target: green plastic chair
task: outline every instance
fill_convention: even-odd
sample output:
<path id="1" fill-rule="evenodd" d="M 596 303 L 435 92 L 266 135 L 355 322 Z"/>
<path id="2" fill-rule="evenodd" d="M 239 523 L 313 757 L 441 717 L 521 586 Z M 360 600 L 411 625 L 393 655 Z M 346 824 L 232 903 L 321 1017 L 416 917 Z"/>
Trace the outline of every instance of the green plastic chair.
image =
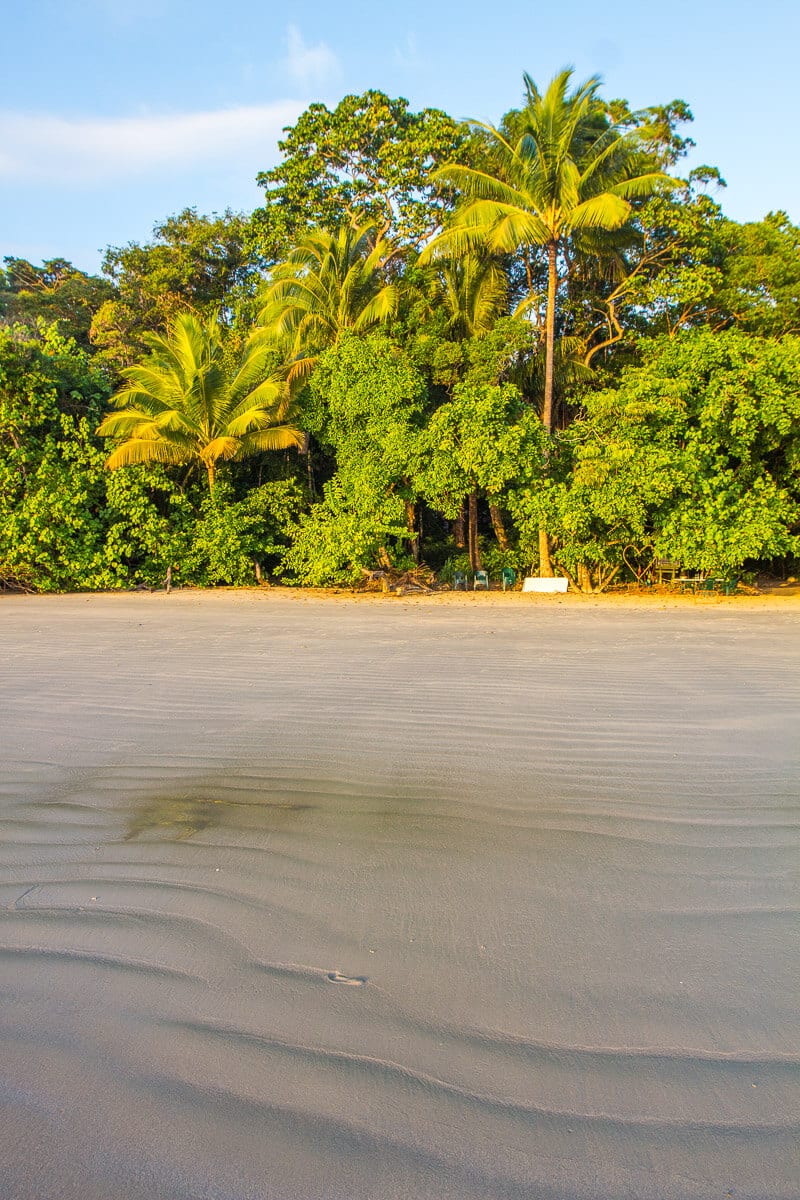
<path id="1" fill-rule="evenodd" d="M 476 570 L 474 574 L 473 590 L 483 589 L 484 590 L 489 590 L 489 581 L 487 571 L 483 570 Z"/>
<path id="2" fill-rule="evenodd" d="M 511 567 L 503 567 L 501 573 L 501 582 L 502 590 L 504 591 L 515 586 L 516 580 L 516 572 Z"/>
<path id="3" fill-rule="evenodd" d="M 467 582 L 466 573 L 459 571 L 455 571 L 453 578 L 453 590 L 467 590 Z"/>

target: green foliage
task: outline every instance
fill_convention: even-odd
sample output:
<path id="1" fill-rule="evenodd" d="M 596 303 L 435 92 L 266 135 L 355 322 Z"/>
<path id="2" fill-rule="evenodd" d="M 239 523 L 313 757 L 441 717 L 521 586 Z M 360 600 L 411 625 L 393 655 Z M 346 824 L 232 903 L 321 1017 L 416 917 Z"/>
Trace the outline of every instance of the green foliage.
<path id="1" fill-rule="evenodd" d="M 156 227 L 150 243 L 109 249 L 101 280 L 59 258 L 37 265 L 9 257 L 0 273 L 0 583 L 49 590 L 159 585 L 171 566 L 175 583 L 244 585 L 263 569 L 301 583 L 350 582 L 377 566 L 453 562 L 454 541 L 467 543 L 472 567 L 558 567 L 586 591 L 644 571 L 655 555 L 678 559 L 684 568 L 729 574 L 797 555 L 800 532 L 800 232 L 782 211 L 743 225 L 729 220 L 707 188 L 724 184 L 714 167 L 695 168 L 684 183 L 666 176 L 693 143 L 680 131 L 692 114 L 683 100 L 632 112 L 624 100 L 604 101 L 596 77 L 575 88 L 567 69 L 542 90 L 526 75 L 523 104 L 494 126 L 464 124 L 374 91 L 308 109 L 282 142 L 283 161 L 261 177 L 267 204 L 253 219 L 185 210 Z M 116 443 L 103 450 L 96 425 Z"/>
<path id="2" fill-rule="evenodd" d="M 51 329 L 42 343 L 18 341 L 0 332 L 0 578 L 20 580 L 39 591 L 91 590 L 161 584 L 171 565 L 179 583 L 240 585 L 254 581 L 254 558 L 264 565 L 275 564 L 287 541 L 286 530 L 300 513 L 302 491 L 293 479 L 272 480 L 236 498 L 229 481 L 221 480 L 214 498 L 186 489 L 159 464 L 107 471 L 104 452 L 94 433 L 106 391 L 102 378 L 92 371 L 87 356 Z"/>
<path id="3" fill-rule="evenodd" d="M 625 566 L 640 566 L 656 555 L 678 560 L 687 571 L 726 572 L 740 570 L 745 562 L 796 552 L 800 497 L 800 339 L 766 340 L 731 331 L 717 334 L 701 330 L 647 344 L 644 365 L 624 371 L 618 386 L 586 397 L 586 414 L 562 440 L 562 458 L 546 491 L 521 490 L 511 501 L 523 537 L 531 543 L 545 508 L 558 543 L 554 560 L 575 576 L 585 574 L 596 586 Z"/>
<path id="4" fill-rule="evenodd" d="M 518 575 L 529 565 L 529 559 L 519 548 L 504 549 L 497 545 L 481 537 L 480 542 L 480 551 L 481 569 L 486 570 L 491 584 L 500 581 L 502 569 L 510 566 Z M 463 552 L 448 556 L 438 573 L 439 579 L 452 585 L 456 571 L 461 572 L 470 579 L 473 573 L 468 552 Z"/>
<path id="5" fill-rule="evenodd" d="M 108 473 L 101 458 L 100 463 L 106 494 L 106 527 L 104 553 L 107 560 L 120 564 L 118 571 L 120 584 L 145 584 L 154 588 L 164 583 L 169 566 L 178 569 L 177 582 L 183 581 L 180 566 L 191 542 L 198 501 L 192 493 L 188 492 L 159 465 L 142 466 Z"/>
<path id="6" fill-rule="evenodd" d="M 284 557 L 285 571 L 299 582 L 316 584 L 357 579 L 363 570 L 377 566 L 385 553 L 395 564 L 405 558 L 401 540 L 408 537 L 405 501 L 414 499 L 409 477 L 424 397 L 424 382 L 401 352 L 380 332 L 363 338 L 348 333 L 322 357 L 309 385 L 304 423 L 336 457 L 337 473 L 323 488 L 323 500 L 302 518 L 293 534 L 294 544 Z"/>
<path id="7" fill-rule="evenodd" d="M 300 445 L 303 437 L 291 422 L 290 393 L 283 372 L 268 374 L 271 348 L 251 338 L 238 365 L 228 363 L 217 317 L 201 322 L 190 312 L 176 316 L 166 337 L 148 336 L 152 353 L 146 361 L 122 371 L 128 383 L 110 399 L 116 411 L 105 417 L 97 432 L 100 436 L 121 440 L 106 461 L 110 470 L 141 463 L 200 466 L 208 473 L 209 491 L 213 491 L 217 462 Z"/>
<path id="8" fill-rule="evenodd" d="M 719 297 L 720 306 L 737 327 L 762 336 L 800 335 L 800 229 L 791 223 L 784 212 L 770 213 L 763 221 L 740 225 L 727 220 L 720 234 L 723 245 L 724 278 Z"/>
<path id="9" fill-rule="evenodd" d="M 246 248 L 248 220 L 228 210 L 220 216 L 198 216 L 196 209 L 188 208 L 155 226 L 151 243 L 108 248 L 102 269 L 113 283 L 116 295 L 99 308 L 91 325 L 91 340 L 103 359 L 118 369 L 130 365 L 147 351 L 146 333 L 163 332 L 178 313 L 189 310 L 204 318 L 219 312 L 228 317 L 254 291 L 258 265 Z"/>
<path id="10" fill-rule="evenodd" d="M 618 318 L 646 337 L 708 326 L 716 330 L 735 327 L 764 337 L 800 332 L 800 232 L 783 213 L 771 214 L 762 221 L 741 225 L 725 217 L 719 204 L 691 182 L 671 195 L 654 198 L 637 214 L 638 238 L 618 260 L 622 276 L 612 292 Z"/>
<path id="11" fill-rule="evenodd" d="M 474 384 L 467 382 L 455 386 L 453 399 L 436 410 L 418 440 L 415 479 L 421 492 L 430 504 L 451 519 L 457 516 L 465 497 L 477 490 L 492 498 L 500 498 L 511 484 L 529 483 L 542 477 L 546 436 L 537 417 L 522 401 L 514 385 Z"/>
<path id="12" fill-rule="evenodd" d="M 688 185 L 671 196 L 652 199 L 639 214 L 639 223 L 642 233 L 641 249 L 632 255 L 630 281 L 623 294 L 623 302 L 631 308 L 638 327 L 651 336 L 693 328 L 711 322 L 725 325 L 725 316 L 715 301 L 724 283 L 725 255 L 723 235 L 726 222 L 718 203 L 709 196 Z"/>
<path id="13" fill-rule="evenodd" d="M 23 470 L 23 454 L 12 454 L 1 464 L 0 491 L 4 496 L 0 518 L 0 560 L 4 574 L 23 574 L 37 590 L 50 591 L 118 586 L 121 578 L 117 563 L 108 562 L 104 553 L 104 496 L 101 453 L 91 444 L 91 428 L 86 419 L 61 415 L 58 432 L 47 434 L 35 449 L 26 447 L 23 477 L 12 477 Z"/>
<path id="14" fill-rule="evenodd" d="M 0 321 L 7 326 L 24 326 L 29 336 L 34 336 L 41 326 L 55 326 L 61 335 L 75 340 L 76 344 L 86 349 L 89 345 L 89 331 L 94 315 L 101 306 L 113 296 L 113 288 L 108 281 L 84 273 L 64 259 L 47 260 L 38 268 L 22 258 L 5 257 L 5 270 L 0 270 Z"/>
<path id="15" fill-rule="evenodd" d="M 288 544 L 288 532 L 298 515 L 302 501 L 301 489 L 294 480 L 275 480 L 253 489 L 241 500 L 235 500 L 230 485 L 219 484 L 213 497 L 204 497 L 198 518 L 189 529 L 190 539 L 180 559 L 172 558 L 179 566 L 178 581 L 185 584 L 246 586 L 255 583 L 255 563 L 264 568 L 275 566 Z"/>
<path id="16" fill-rule="evenodd" d="M 101 377 L 91 369 L 86 354 L 51 328 L 40 343 L 18 341 L 0 333 L 0 573 L 24 577 L 31 587 L 44 591 L 122 586 L 132 576 L 118 545 L 106 543 L 107 530 L 116 520 L 114 501 L 109 508 L 102 451 L 92 434 L 107 390 Z"/>
<path id="17" fill-rule="evenodd" d="M 466 129 L 440 110 L 425 109 L 418 113 L 410 112 L 406 99 L 392 99 L 373 89 L 361 95 L 346 95 L 332 112 L 322 103 L 313 103 L 279 144 L 285 158 L 275 168 L 259 174 L 258 183 L 266 189 L 266 209 L 254 214 L 255 240 L 268 257 L 281 259 L 289 247 L 310 227 L 334 229 L 348 222 L 374 224 L 384 233 L 415 244 L 433 232 L 439 222 L 442 203 L 430 181 L 432 169 L 457 157 L 466 139 Z"/>
<path id="18" fill-rule="evenodd" d="M 399 545 L 406 535 L 404 501 L 397 495 L 380 491 L 368 471 L 362 479 L 355 479 L 351 476 L 344 480 L 338 475 L 324 485 L 322 498 L 292 531 L 292 546 L 283 556 L 283 571 L 289 580 L 312 586 L 323 586 L 336 583 L 351 584 L 361 580 L 364 571 L 385 565 L 384 554 L 394 567 L 410 564 L 410 556 Z"/>
<path id="19" fill-rule="evenodd" d="M 633 201 L 673 182 L 659 170 L 640 171 L 642 164 L 637 138 L 615 125 L 599 95 L 599 78 L 592 78 L 569 92 L 572 72 L 568 68 L 555 76 L 543 93 L 529 76 L 525 75 L 526 101 L 522 109 L 507 114 L 502 131 L 481 123 L 474 124 L 485 138 L 488 167 L 461 166 L 449 162 L 437 175 L 462 191 L 465 200 L 440 240 L 456 253 L 482 245 L 494 253 L 514 252 L 521 246 L 545 246 L 588 230 L 620 228 L 630 216 Z"/>
<path id="20" fill-rule="evenodd" d="M 572 70 L 567 68 L 554 77 L 543 93 L 526 73 L 524 108 L 506 115 L 502 131 L 481 123 L 474 126 L 483 136 L 486 162 L 478 166 L 447 164 L 436 177 L 460 190 L 464 199 L 437 240 L 425 249 L 423 260 L 439 251 L 459 257 L 478 248 L 492 255 L 522 253 L 530 275 L 530 261 L 537 247 L 544 247 L 547 257 L 547 288 L 543 298 L 535 293 L 531 276 L 526 301 L 529 310 L 537 309 L 545 334 L 545 365 L 540 416 L 548 434 L 555 426 L 555 354 L 559 255 L 596 249 L 596 233 L 622 229 L 630 220 L 634 202 L 673 185 L 671 179 L 643 157 L 635 130 L 623 130 L 615 122 L 599 95 L 600 80 L 595 76 L 570 91 Z M 549 562 L 543 561 L 543 571 L 550 573 Z M 542 544 L 546 560 L 546 537 Z"/>
<path id="21" fill-rule="evenodd" d="M 386 264 L 394 252 L 391 244 L 380 238 L 372 225 L 344 225 L 334 232 L 324 230 L 310 231 L 302 237 L 283 262 L 272 271 L 258 318 L 266 340 L 285 348 L 285 354 L 291 361 L 290 378 L 305 378 L 313 368 L 318 353 L 337 342 L 346 331 L 363 333 L 388 320 L 397 309 L 398 287 L 384 278 Z"/>

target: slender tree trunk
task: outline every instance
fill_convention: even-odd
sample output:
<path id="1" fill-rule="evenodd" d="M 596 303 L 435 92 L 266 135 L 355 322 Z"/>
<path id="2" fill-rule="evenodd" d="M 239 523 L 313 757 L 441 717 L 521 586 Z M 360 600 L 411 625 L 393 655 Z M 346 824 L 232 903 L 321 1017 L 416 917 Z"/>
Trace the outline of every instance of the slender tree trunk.
<path id="1" fill-rule="evenodd" d="M 206 467 L 207 471 L 208 482 L 210 495 L 213 497 L 215 480 L 215 466 L 213 462 L 209 462 Z"/>
<path id="2" fill-rule="evenodd" d="M 524 249 L 523 254 L 528 292 L 528 296 L 531 297 L 533 293 L 533 284 L 530 251 L 527 245 Z"/>
<path id="3" fill-rule="evenodd" d="M 555 341 L 555 326 L 558 242 L 552 239 L 547 245 L 548 267 L 548 284 L 546 322 L 545 367 L 545 378 L 542 420 L 548 435 L 553 432 L 554 355 Z"/>
<path id="4" fill-rule="evenodd" d="M 306 456 L 306 460 L 307 478 L 309 494 L 309 498 L 313 500 L 315 496 L 315 487 L 313 467 L 311 447 L 311 433 L 305 432 L 303 438 L 303 443 L 299 453 Z"/>
<path id="5" fill-rule="evenodd" d="M 481 569 L 481 561 L 478 540 L 477 499 L 477 492 L 473 491 L 469 496 L 468 509 L 469 555 L 471 568 L 473 572 Z"/>
<path id="6" fill-rule="evenodd" d="M 509 551 L 510 545 L 502 517 L 499 507 L 496 503 L 489 501 L 489 510 L 493 528 L 499 545 L 503 551 Z"/>
<path id="7" fill-rule="evenodd" d="M 545 525 L 543 522 L 539 528 L 539 575 L 543 577 L 552 578 L 554 575 L 550 554 L 549 540 Z"/>
<path id="8" fill-rule="evenodd" d="M 406 499 L 405 504 L 407 528 L 409 533 L 409 539 L 412 555 L 415 563 L 419 563 L 420 556 L 419 537 L 415 528 L 415 522 L 416 512 L 414 503 Z"/>
<path id="9" fill-rule="evenodd" d="M 548 436 L 552 434 L 554 422 L 553 400 L 554 386 L 555 317 L 556 309 L 558 242 L 554 239 L 547 243 L 548 271 L 548 284 L 546 322 L 545 357 L 545 379 L 542 417 L 542 421 Z M 539 572 L 541 576 L 550 577 L 554 574 L 550 557 L 549 540 L 544 522 L 539 529 Z M 546 471 L 549 464 L 545 463 Z"/>
<path id="10" fill-rule="evenodd" d="M 463 502 L 460 507 L 458 515 L 453 525 L 453 535 L 457 549 L 463 550 L 466 544 L 465 531 L 465 518 Z"/>

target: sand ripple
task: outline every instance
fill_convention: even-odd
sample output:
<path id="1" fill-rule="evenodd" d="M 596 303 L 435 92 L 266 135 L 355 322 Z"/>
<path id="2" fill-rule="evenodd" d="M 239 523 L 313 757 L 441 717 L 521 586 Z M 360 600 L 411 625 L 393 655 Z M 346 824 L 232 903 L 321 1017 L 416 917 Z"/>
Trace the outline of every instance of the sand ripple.
<path id="1" fill-rule="evenodd" d="M 710 611 L 633 614 L 522 608 L 445 610 L 179 596 L 18 601 L 6 607 L 10 674 L 2 686 L 5 761 L 0 783 L 0 1196 L 15 1200 L 393 1200 L 568 1200 L 797 1199 L 800 1093 L 798 909 L 800 635 L 788 618 Z"/>

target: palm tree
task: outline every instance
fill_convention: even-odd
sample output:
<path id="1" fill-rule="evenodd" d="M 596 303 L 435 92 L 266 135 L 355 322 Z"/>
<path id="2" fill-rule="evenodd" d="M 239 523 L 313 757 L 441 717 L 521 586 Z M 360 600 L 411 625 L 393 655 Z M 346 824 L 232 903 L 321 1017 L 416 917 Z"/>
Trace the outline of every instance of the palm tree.
<path id="1" fill-rule="evenodd" d="M 659 170 L 637 174 L 642 158 L 636 153 L 633 132 L 624 132 L 608 118 L 598 92 L 601 80 L 594 76 L 569 93 L 572 70 L 568 68 L 557 74 L 542 94 L 528 74 L 524 75 L 526 95 L 524 107 L 506 119 L 505 133 L 490 125 L 475 124 L 483 133 L 487 164 L 484 168 L 448 164 L 437 172 L 437 178 L 458 188 L 464 198 L 449 227 L 424 252 L 429 257 L 440 244 L 456 255 L 477 245 L 497 254 L 544 246 L 547 257 L 547 295 L 545 321 L 545 369 L 542 420 L 548 433 L 552 433 L 556 309 L 559 257 L 570 238 L 582 232 L 619 229 L 631 215 L 633 199 L 645 197 L 673 181 Z M 544 532 L 540 538 L 543 573 L 551 573 L 547 538 Z"/>
<path id="2" fill-rule="evenodd" d="M 124 439 L 105 462 L 109 470 L 140 463 L 203 466 L 212 495 L 217 461 L 238 458 L 257 452 L 301 446 L 302 434 L 291 422 L 290 393 L 285 374 L 267 373 L 269 349 L 252 340 L 247 343 L 237 371 L 227 365 L 218 322 L 214 317 L 202 323 L 193 313 L 182 313 L 173 320 L 166 336 L 148 335 L 152 351 L 148 359 L 121 372 L 128 382 L 109 401 L 117 411 L 107 416 L 97 430 L 101 436 Z"/>
<path id="3" fill-rule="evenodd" d="M 385 281 L 384 269 L 397 250 L 390 242 L 378 236 L 374 225 L 343 225 L 336 231 L 310 230 L 273 272 L 258 319 L 264 335 L 275 342 L 287 344 L 292 363 L 289 378 L 304 377 L 312 370 L 319 352 L 337 342 L 343 331 L 363 332 L 387 320 L 397 311 L 398 289 L 395 283 Z"/>
<path id="4" fill-rule="evenodd" d="M 474 252 L 442 262 L 434 290 L 434 301 L 442 306 L 446 315 L 448 333 L 455 341 L 473 337 L 489 332 L 508 306 L 508 281 L 505 273 L 495 260 Z"/>
<path id="5" fill-rule="evenodd" d="M 566 68 L 553 79 L 543 95 L 528 74 L 524 75 L 527 102 L 508 121 L 509 137 L 490 125 L 475 124 L 483 133 L 490 166 L 484 169 L 448 163 L 436 177 L 457 187 L 465 198 L 449 227 L 425 251 L 426 258 L 442 243 L 455 253 L 483 245 L 493 253 L 514 253 L 521 248 L 546 247 L 548 278 L 546 318 L 546 377 L 542 418 L 547 429 L 552 432 L 555 317 L 559 255 L 570 236 L 585 230 L 612 230 L 621 227 L 630 216 L 632 199 L 648 196 L 659 187 L 673 182 L 659 170 L 636 175 L 641 159 L 635 152 L 634 131 L 624 132 L 608 120 L 598 93 L 600 79 L 594 76 L 568 94 L 572 71 Z"/>

